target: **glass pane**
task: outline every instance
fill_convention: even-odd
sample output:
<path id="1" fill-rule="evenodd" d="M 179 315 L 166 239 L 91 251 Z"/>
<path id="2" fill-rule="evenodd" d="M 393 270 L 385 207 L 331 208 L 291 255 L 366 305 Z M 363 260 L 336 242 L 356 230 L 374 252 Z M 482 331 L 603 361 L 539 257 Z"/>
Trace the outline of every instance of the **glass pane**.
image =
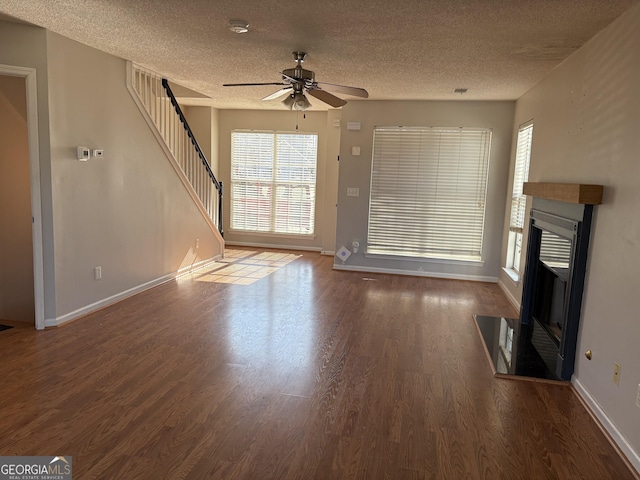
<path id="1" fill-rule="evenodd" d="M 548 266 L 557 271 L 560 270 L 568 270 L 571 256 L 571 240 L 559 236 L 549 231 L 543 230 L 541 235 L 540 254 L 540 260 Z"/>

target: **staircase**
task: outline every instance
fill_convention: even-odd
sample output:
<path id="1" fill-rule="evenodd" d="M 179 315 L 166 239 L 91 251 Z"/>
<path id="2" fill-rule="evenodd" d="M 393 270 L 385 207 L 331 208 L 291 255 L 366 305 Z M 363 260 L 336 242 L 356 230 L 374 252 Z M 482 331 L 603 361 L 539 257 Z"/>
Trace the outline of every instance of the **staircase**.
<path id="1" fill-rule="evenodd" d="M 222 220 L 223 190 L 222 182 L 218 181 L 212 171 L 209 163 L 198 144 L 166 80 L 159 75 L 128 61 L 127 68 L 127 86 L 135 101 L 172 163 L 175 170 L 212 229 L 223 244 L 223 224 Z"/>

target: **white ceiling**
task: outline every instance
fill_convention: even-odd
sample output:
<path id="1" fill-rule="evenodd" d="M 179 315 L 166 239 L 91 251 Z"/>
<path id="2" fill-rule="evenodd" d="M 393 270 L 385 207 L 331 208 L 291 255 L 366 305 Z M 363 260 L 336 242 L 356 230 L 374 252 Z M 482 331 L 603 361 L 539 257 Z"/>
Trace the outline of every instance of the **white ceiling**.
<path id="1" fill-rule="evenodd" d="M 308 52 L 305 68 L 315 71 L 317 81 L 362 87 L 368 90 L 371 99 L 510 100 L 518 98 L 558 64 L 639 0 L 397 0 L 330 0 L 289 2 L 264 0 L 0 0 L 0 13 L 40 26 L 101 50 L 141 64 L 166 76 L 174 82 L 212 97 L 208 104 L 221 108 L 285 108 L 278 102 L 259 102 L 261 98 L 279 87 L 222 87 L 222 83 L 280 82 L 280 71 L 295 66 L 291 52 L 301 50 Z M 251 25 L 247 34 L 234 34 L 227 27 L 231 19 L 244 19 Z M 461 95 L 452 91 L 460 87 L 468 88 L 468 93 Z M 317 100 L 311 99 L 315 108 L 326 108 Z"/>

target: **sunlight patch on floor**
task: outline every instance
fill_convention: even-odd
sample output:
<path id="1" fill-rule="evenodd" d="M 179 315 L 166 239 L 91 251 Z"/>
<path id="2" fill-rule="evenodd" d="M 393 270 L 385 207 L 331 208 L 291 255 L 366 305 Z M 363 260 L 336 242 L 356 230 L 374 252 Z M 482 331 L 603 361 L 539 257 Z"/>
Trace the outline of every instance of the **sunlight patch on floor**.
<path id="1" fill-rule="evenodd" d="M 263 252 L 259 253 L 255 251 L 243 250 L 225 249 L 225 258 L 218 261 L 197 273 L 196 281 L 246 285 L 250 285 L 258 280 L 267 276 L 302 256 L 288 253 L 276 252 Z"/>

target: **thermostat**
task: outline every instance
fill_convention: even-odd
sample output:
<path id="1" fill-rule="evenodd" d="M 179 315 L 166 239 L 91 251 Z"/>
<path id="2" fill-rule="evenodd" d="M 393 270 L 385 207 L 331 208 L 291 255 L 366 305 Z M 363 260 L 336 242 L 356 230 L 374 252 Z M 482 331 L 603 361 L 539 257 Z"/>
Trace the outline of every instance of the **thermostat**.
<path id="1" fill-rule="evenodd" d="M 88 161 L 90 157 L 90 149 L 86 147 L 78 146 L 77 149 L 77 159 L 80 161 Z"/>

